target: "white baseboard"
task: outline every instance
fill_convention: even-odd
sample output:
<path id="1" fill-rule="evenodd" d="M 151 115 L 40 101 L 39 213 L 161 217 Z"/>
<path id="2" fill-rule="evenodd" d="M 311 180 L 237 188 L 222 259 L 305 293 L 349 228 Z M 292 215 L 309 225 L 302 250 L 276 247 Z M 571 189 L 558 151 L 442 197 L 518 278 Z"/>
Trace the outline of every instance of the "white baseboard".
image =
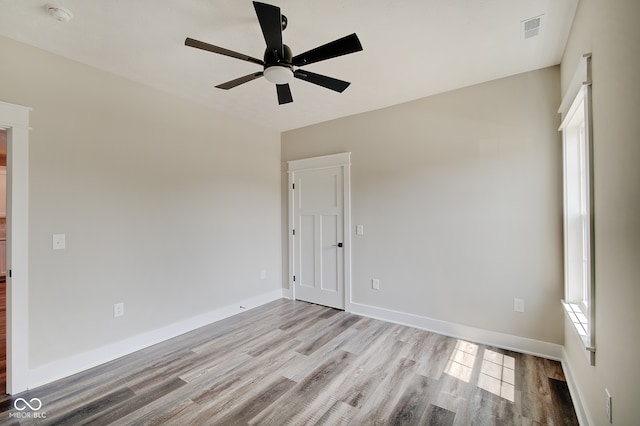
<path id="1" fill-rule="evenodd" d="M 291 289 L 283 288 L 282 291 L 282 297 L 286 298 L 287 299 L 293 299 L 293 293 Z"/>
<path id="2" fill-rule="evenodd" d="M 430 318 L 367 305 L 351 302 L 351 313 L 426 330 L 453 337 L 473 342 L 538 356 L 558 361 L 562 360 L 563 346 L 556 344 L 541 341 L 494 331 L 487 330 Z"/>
<path id="3" fill-rule="evenodd" d="M 576 384 L 571 366 L 568 360 L 568 356 L 563 346 L 562 357 L 562 364 L 563 370 L 578 419 L 580 425 L 586 426 L 594 424 L 591 420 L 587 411 L 582 403 L 583 399 L 582 395 Z"/>
<path id="4" fill-rule="evenodd" d="M 267 293 L 243 300 L 179 322 L 120 341 L 83 353 L 49 363 L 29 370 L 28 388 L 31 389 L 80 372 L 113 360 L 204 326 L 220 320 L 284 297 L 282 288 Z M 241 310 L 240 306 L 247 308 Z"/>

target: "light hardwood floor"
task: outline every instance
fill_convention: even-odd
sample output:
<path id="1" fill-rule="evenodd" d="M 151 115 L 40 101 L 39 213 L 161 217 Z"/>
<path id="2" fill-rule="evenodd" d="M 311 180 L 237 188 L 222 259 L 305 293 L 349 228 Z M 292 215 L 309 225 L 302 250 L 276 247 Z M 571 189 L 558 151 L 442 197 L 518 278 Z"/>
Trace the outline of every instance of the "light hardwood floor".
<path id="1" fill-rule="evenodd" d="M 0 400 L 0 424 L 123 425 L 242 425 L 246 424 L 269 425 L 343 424 L 362 425 L 578 425 L 561 366 L 558 362 L 472 343 L 416 329 L 367 318 L 316 305 L 282 299 L 218 322 L 79 374 L 27 392 Z M 19 398 L 34 402 L 36 397 L 43 403 L 39 411 L 31 411 Z"/>

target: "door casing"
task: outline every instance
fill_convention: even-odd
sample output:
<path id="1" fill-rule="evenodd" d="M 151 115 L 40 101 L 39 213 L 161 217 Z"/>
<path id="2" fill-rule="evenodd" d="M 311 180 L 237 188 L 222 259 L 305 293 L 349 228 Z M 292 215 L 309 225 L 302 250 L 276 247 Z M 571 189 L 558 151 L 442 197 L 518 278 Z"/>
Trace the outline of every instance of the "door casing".
<path id="1" fill-rule="evenodd" d="M 27 390 L 29 386 L 29 355 L 28 292 L 29 288 L 28 275 L 28 216 L 29 138 L 29 108 L 0 101 L 0 128 L 7 129 L 7 218 L 6 225 L 7 247 L 7 274 L 6 283 L 7 287 L 6 356 L 6 392 L 11 395 Z"/>
<path id="2" fill-rule="evenodd" d="M 296 300 L 294 277 L 295 273 L 295 260 L 296 240 L 293 234 L 295 226 L 294 208 L 295 204 L 295 192 L 293 188 L 296 172 L 315 170 L 340 167 L 342 171 L 343 193 L 343 218 L 344 236 L 342 253 L 343 257 L 344 308 L 345 312 L 351 312 L 351 224 L 350 158 L 351 152 L 340 153 L 303 159 L 288 161 L 288 192 L 289 196 L 288 211 L 289 255 L 288 281 L 291 297 Z"/>

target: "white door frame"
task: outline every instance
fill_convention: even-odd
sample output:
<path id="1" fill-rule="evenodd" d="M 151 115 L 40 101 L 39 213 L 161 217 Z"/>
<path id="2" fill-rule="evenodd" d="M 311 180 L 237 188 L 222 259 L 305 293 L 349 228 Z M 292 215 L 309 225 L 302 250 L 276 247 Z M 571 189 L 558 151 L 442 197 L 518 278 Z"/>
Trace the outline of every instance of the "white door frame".
<path id="1" fill-rule="evenodd" d="M 29 108 L 0 101 L 0 128 L 7 130 L 7 219 L 6 223 L 7 245 L 7 273 L 6 284 L 7 288 L 6 357 L 6 393 L 15 394 L 28 389 L 29 383 L 29 374 L 28 277 L 28 211 L 29 146 L 28 142 L 29 130 Z"/>
<path id="2" fill-rule="evenodd" d="M 289 203 L 288 207 L 289 257 L 289 270 L 288 277 L 290 293 L 293 300 L 296 300 L 295 289 L 293 278 L 295 274 L 295 239 L 293 233 L 295 221 L 294 212 L 295 192 L 293 188 L 296 172 L 342 167 L 343 175 L 343 201 L 344 211 L 343 220 L 344 246 L 342 252 L 344 257 L 343 261 L 344 269 L 344 308 L 346 312 L 351 312 L 351 217 L 350 171 L 350 152 L 341 153 L 297 160 L 287 161 Z"/>

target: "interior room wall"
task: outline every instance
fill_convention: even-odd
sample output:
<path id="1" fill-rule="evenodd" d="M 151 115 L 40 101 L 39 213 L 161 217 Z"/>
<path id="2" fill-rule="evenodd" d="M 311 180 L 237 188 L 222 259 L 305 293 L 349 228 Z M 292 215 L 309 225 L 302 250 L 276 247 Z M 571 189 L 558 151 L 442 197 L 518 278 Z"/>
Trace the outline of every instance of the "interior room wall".
<path id="1" fill-rule="evenodd" d="M 566 91 L 581 54 L 592 52 L 593 78 L 592 95 L 594 159 L 594 181 L 596 354 L 594 367 L 588 364 L 583 347 L 570 323 L 566 321 L 566 343 L 567 363 L 573 375 L 590 424 L 597 425 L 608 424 L 605 406 L 605 387 L 612 396 L 613 425 L 630 425 L 638 423 L 638 394 L 640 379 L 640 371 L 637 366 L 637 355 L 640 351 L 640 311 L 637 304 L 640 299 L 640 170 L 637 163 L 640 158 L 640 122 L 637 117 L 640 110 L 640 60 L 637 47 L 640 40 L 640 28 L 637 24 L 637 18 L 640 14 L 640 2 L 630 0 L 614 2 L 598 0 L 580 0 L 577 12 L 562 63 L 562 92 Z"/>
<path id="2" fill-rule="evenodd" d="M 0 38 L 0 100 L 32 107 L 29 166 L 29 320 L 30 364 L 32 368 L 107 346 L 260 295 L 281 292 L 280 223 L 280 133 L 241 122 L 201 106 L 11 40 Z M 52 234 L 66 234 L 66 250 L 52 250 Z M 124 316 L 114 320 L 114 303 L 124 302 Z M 261 271 L 266 270 L 266 279 L 261 279 Z"/>
<path id="3" fill-rule="evenodd" d="M 556 112 L 560 99 L 559 67 L 552 67 L 482 84 L 375 111 L 286 132 L 282 136 L 282 169 L 286 171 L 286 161 L 347 151 L 352 152 L 352 257 L 353 301 L 357 303 L 557 344 L 563 343 L 563 320 L 560 302 L 562 295 L 562 194 L 560 121 Z M 525 299 L 525 313 L 514 312 L 514 298 Z M 380 290 L 371 289 L 371 278 L 380 279 Z M 355 225 L 364 225 L 364 235 L 355 235 Z M 287 188 L 282 186 L 283 202 L 287 200 Z"/>

